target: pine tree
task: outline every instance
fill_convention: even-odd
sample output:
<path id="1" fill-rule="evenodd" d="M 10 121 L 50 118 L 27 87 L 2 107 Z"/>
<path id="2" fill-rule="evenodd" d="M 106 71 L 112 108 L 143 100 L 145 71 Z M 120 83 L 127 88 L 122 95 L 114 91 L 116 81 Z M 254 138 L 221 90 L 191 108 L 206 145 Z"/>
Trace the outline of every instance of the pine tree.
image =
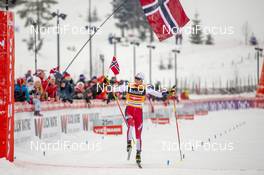
<path id="1" fill-rule="evenodd" d="M 38 41 L 37 51 L 41 50 L 42 47 L 44 42 L 44 38 L 41 37 L 40 32 L 40 28 L 43 27 L 48 27 L 52 26 L 50 23 L 51 18 L 52 20 L 51 12 L 50 10 L 53 5 L 57 4 L 57 0 L 37 0 L 35 1 L 24 1 L 24 3 L 21 3 L 22 9 L 18 10 L 17 13 L 21 19 L 25 19 L 25 23 L 24 26 L 27 27 L 32 26 L 32 21 L 34 21 L 37 23 L 38 29 L 38 37 L 39 43 Z M 29 39 L 23 39 L 24 42 L 27 43 L 28 49 L 34 51 L 34 47 L 31 46 L 34 44 L 34 40 L 32 36 L 30 36 Z"/>
<path id="2" fill-rule="evenodd" d="M 206 37 L 206 39 L 205 44 L 208 45 L 214 45 L 214 43 L 213 38 L 211 34 L 208 34 Z"/>
<path id="3" fill-rule="evenodd" d="M 121 31 L 122 37 L 125 37 L 125 34 L 126 30 L 132 30 L 136 29 L 138 31 L 139 37 L 137 38 L 144 40 L 145 35 L 142 35 L 143 32 L 149 34 L 150 40 L 152 42 L 154 38 L 153 33 L 147 22 L 145 15 L 142 9 L 139 1 L 131 0 L 132 1 L 127 1 L 113 17 L 117 19 L 116 25 Z M 113 9 L 114 9 L 118 8 L 124 1 L 122 0 L 114 0 L 112 1 Z"/>
<path id="4" fill-rule="evenodd" d="M 100 20 L 98 16 L 97 9 L 98 8 L 94 8 L 93 12 L 92 13 L 92 22 L 98 22 Z"/>
<path id="5" fill-rule="evenodd" d="M 97 8 L 94 8 L 91 14 L 91 22 L 98 22 L 100 20 L 98 14 Z M 86 21 L 89 23 L 90 22 L 89 19 L 89 10 L 88 12 Z"/>
<path id="6" fill-rule="evenodd" d="M 22 4 L 26 3 L 27 0 L 9 0 L 8 2 L 8 6 L 9 8 L 13 8 Z M 0 8 L 1 8 L 5 9 L 6 5 L 6 0 L 1 0 L 0 3 Z"/>
<path id="7" fill-rule="evenodd" d="M 139 34 L 139 38 L 141 41 L 145 41 L 147 37 L 146 32 L 147 31 L 140 31 Z"/>
<path id="8" fill-rule="evenodd" d="M 192 33 L 190 37 L 190 42 L 194 44 L 202 44 L 203 42 L 203 38 L 202 34 L 203 35 L 200 23 L 201 23 L 200 19 L 198 18 L 199 14 L 197 13 L 196 12 L 195 17 L 192 21 L 193 22 L 192 27 Z"/>

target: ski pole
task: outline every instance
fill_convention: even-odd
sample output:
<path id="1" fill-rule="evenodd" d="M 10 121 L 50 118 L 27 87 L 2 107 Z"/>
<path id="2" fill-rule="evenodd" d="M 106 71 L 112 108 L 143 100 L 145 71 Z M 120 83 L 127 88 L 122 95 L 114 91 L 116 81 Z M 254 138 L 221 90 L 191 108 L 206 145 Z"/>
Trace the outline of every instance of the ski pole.
<path id="1" fill-rule="evenodd" d="M 123 118 L 123 119 L 126 124 L 127 128 L 129 127 L 124 114 L 121 108 L 119 100 L 117 96 L 113 93 L 113 95 L 118 106 L 120 112 Z M 135 145 L 135 141 L 133 137 L 132 136 L 132 140 Z"/>
<path id="2" fill-rule="evenodd" d="M 123 112 L 121 107 L 120 104 L 118 97 L 116 96 L 114 92 L 113 91 L 113 95 L 116 102 L 119 110 L 126 125 L 129 130 L 128 126 L 129 127 L 127 122 L 125 116 L 124 112 Z M 106 78 L 105 78 L 108 84 L 109 83 L 111 82 Z M 133 137 L 132 138 L 133 144 L 135 144 L 135 141 Z"/>
<path id="3" fill-rule="evenodd" d="M 128 124 L 127 124 L 125 116 L 121 108 L 119 100 L 117 96 L 113 93 L 114 98 L 116 102 L 120 112 L 125 122 L 127 127 L 128 127 Z"/>
<path id="4" fill-rule="evenodd" d="M 180 143 L 180 137 L 178 123 L 177 117 L 176 104 L 176 95 L 174 99 L 173 97 L 174 110 L 176 122 L 177 133 L 178 141 L 179 149 L 180 157 L 181 162 L 182 160 L 182 153 Z"/>

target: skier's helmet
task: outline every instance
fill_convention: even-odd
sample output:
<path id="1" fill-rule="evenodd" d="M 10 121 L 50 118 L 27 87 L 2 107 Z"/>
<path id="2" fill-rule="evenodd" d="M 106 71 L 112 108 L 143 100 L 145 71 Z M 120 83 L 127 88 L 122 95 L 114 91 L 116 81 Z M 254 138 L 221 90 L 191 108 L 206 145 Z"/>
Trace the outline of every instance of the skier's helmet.
<path id="1" fill-rule="evenodd" d="M 135 78 L 140 80 L 144 81 L 144 75 L 141 71 L 139 74 L 138 72 L 135 76 Z"/>

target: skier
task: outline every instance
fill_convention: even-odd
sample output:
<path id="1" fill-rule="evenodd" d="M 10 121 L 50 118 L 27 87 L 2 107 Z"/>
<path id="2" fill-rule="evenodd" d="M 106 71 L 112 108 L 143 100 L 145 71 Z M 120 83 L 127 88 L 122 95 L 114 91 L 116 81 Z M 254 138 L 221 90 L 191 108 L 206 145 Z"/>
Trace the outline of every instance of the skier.
<path id="1" fill-rule="evenodd" d="M 115 92 L 125 92 L 127 93 L 126 98 L 126 103 L 125 116 L 128 128 L 127 133 L 127 146 L 128 158 L 129 160 L 132 149 L 132 133 L 133 127 L 135 127 L 136 143 L 136 161 L 140 168 L 141 159 L 142 141 L 141 136 L 143 125 L 143 110 L 142 110 L 145 99 L 147 94 L 148 94 L 161 98 L 165 97 L 164 96 L 162 92 L 156 91 L 149 86 L 145 84 L 143 84 L 144 79 L 144 75 L 143 73 L 140 73 L 136 74 L 135 79 L 133 83 L 128 83 L 128 85 L 123 85 L 115 88 Z"/>

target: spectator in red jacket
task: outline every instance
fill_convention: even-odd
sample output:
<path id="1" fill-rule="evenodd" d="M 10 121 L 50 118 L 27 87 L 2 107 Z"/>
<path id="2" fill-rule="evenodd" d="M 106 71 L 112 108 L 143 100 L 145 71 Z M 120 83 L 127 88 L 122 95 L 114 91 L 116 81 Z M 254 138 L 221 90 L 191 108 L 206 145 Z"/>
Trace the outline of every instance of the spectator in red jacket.
<path id="1" fill-rule="evenodd" d="M 181 93 L 180 98 L 181 96 L 181 100 L 189 100 L 190 99 L 189 96 L 189 92 L 186 90 L 185 90 Z"/>
<path id="2" fill-rule="evenodd" d="M 81 81 L 77 83 L 74 89 L 74 99 L 84 99 L 85 86 L 83 82 L 82 83 Z"/>
<path id="3" fill-rule="evenodd" d="M 48 84 L 48 81 L 46 77 L 45 71 L 41 69 L 37 70 L 37 77 L 39 77 L 41 81 L 42 87 L 45 93 L 45 90 Z"/>
<path id="4" fill-rule="evenodd" d="M 57 93 L 58 88 L 56 84 L 56 80 L 53 74 L 51 74 L 48 79 L 48 83 L 46 87 L 44 87 L 46 91 L 48 96 L 48 100 L 51 101 L 56 101 L 58 100 Z"/>

